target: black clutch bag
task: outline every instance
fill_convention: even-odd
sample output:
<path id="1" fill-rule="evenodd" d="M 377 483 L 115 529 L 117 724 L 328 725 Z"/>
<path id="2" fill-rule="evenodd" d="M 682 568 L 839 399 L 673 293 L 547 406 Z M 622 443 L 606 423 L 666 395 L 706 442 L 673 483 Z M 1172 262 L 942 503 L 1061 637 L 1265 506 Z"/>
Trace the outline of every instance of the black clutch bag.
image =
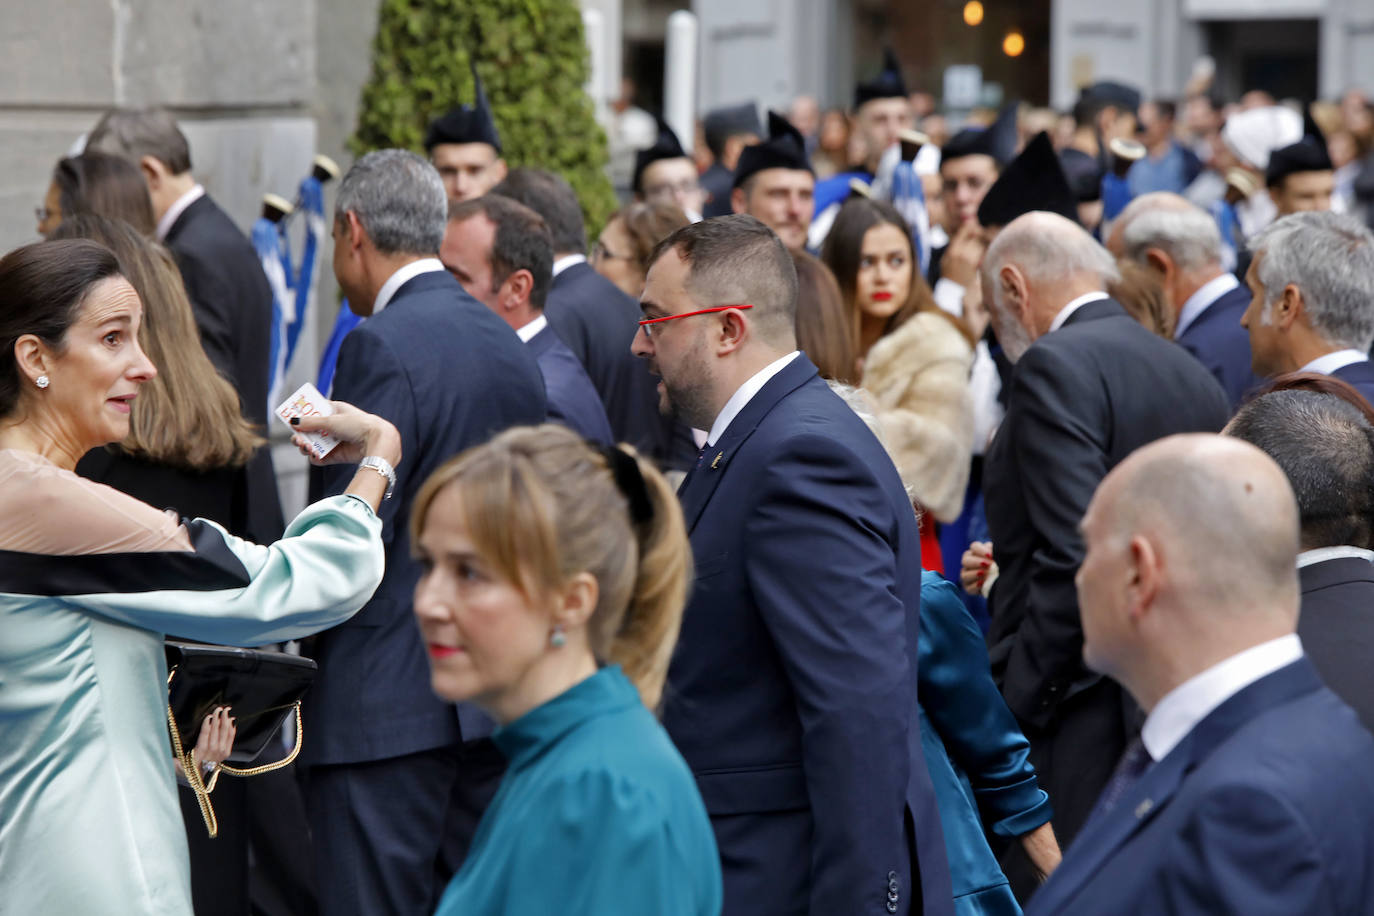
<path id="1" fill-rule="evenodd" d="M 318 669 L 313 660 L 288 654 L 168 640 L 165 645 L 168 670 L 168 723 L 174 756 L 180 761 L 188 783 L 197 795 L 211 837 L 217 834 L 217 824 L 208 798 L 221 772 L 235 776 L 250 776 L 287 766 L 299 753 L 303 732 L 299 706 Z M 199 765 L 190 759 L 206 716 L 219 706 L 228 706 L 236 727 L 233 749 L 226 761 L 216 767 L 208 782 L 203 780 Z M 286 717 L 296 712 L 296 741 L 294 749 L 281 760 L 246 769 L 241 767 L 256 760 L 279 732 Z"/>

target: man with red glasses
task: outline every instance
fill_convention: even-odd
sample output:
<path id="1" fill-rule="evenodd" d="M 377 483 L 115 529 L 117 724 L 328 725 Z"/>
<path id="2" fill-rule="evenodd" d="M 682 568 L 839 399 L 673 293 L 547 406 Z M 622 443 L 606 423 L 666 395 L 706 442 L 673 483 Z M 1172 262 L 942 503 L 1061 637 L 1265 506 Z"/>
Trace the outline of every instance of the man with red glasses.
<path id="1" fill-rule="evenodd" d="M 641 301 L 644 321 L 632 345 L 658 378 L 661 405 L 692 427 L 709 431 L 700 457 L 679 491 L 696 563 L 696 579 L 668 676 L 663 723 L 693 770 L 715 829 L 723 867 L 726 913 L 952 913 L 949 876 L 934 797 L 920 747 L 916 699 L 917 631 L 921 571 L 916 520 L 900 478 L 883 448 L 859 417 L 831 391 L 809 359 L 797 350 L 794 328 L 797 281 L 791 257 L 777 236 L 753 216 L 731 215 L 684 227 L 663 241 L 654 254 Z"/>

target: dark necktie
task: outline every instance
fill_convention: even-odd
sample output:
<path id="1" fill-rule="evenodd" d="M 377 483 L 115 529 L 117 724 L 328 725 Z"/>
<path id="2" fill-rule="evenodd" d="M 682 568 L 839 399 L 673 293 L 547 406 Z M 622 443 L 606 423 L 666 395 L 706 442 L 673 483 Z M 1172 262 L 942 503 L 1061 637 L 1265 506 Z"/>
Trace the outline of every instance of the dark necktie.
<path id="1" fill-rule="evenodd" d="M 1136 737 L 1127 748 L 1100 797 L 1098 806 L 1101 813 L 1110 812 L 1120 799 L 1143 774 L 1153 762 L 1140 737 Z"/>

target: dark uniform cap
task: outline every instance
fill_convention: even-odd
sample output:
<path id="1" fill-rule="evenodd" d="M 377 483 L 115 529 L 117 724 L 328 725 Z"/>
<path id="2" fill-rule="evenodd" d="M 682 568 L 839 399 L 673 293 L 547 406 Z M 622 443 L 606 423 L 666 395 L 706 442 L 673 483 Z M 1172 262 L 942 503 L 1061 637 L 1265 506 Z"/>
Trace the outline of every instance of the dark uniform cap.
<path id="1" fill-rule="evenodd" d="M 1017 120 L 1018 106 L 1013 102 L 1004 107 L 993 124 L 987 127 L 970 127 L 959 131 L 941 148 L 941 162 L 973 155 L 987 155 L 995 160 L 999 169 L 1005 166 L 1014 157 L 1017 143 Z"/>
<path id="2" fill-rule="evenodd" d="M 475 87 L 475 99 L 472 105 L 460 105 L 430 124 L 424 142 L 425 151 L 431 152 L 435 146 L 442 144 L 486 143 L 492 146 L 499 155 L 502 151 L 501 143 L 482 84 L 474 65 L 472 71 Z"/>
<path id="3" fill-rule="evenodd" d="M 814 173 L 806 155 L 804 141 L 800 133 L 784 116 L 769 110 L 769 137 L 765 141 L 745 147 L 740 156 L 734 176 L 732 188 L 740 187 L 748 178 L 762 170 L 777 168 L 803 170 Z"/>
<path id="4" fill-rule="evenodd" d="M 906 98 L 908 94 L 901 73 L 900 65 L 893 51 L 889 48 L 884 48 L 884 69 L 871 81 L 858 84 L 855 91 L 854 110 L 858 110 L 866 103 L 877 99 L 892 98 Z"/>
<path id="5" fill-rule="evenodd" d="M 1077 199 L 1070 187 L 1048 135 L 1042 131 L 1033 138 L 1021 153 L 1007 165 L 985 196 L 978 210 L 978 221 L 983 227 L 1005 226 L 1020 216 L 1033 211 L 1050 211 L 1077 222 Z"/>
<path id="6" fill-rule="evenodd" d="M 636 153 L 632 187 L 634 191 L 642 193 L 642 179 L 644 170 L 654 162 L 667 159 L 682 158 L 689 158 L 672 129 L 661 117 L 657 117 L 658 127 L 658 135 L 653 145 Z"/>
<path id="7" fill-rule="evenodd" d="M 1334 168 L 1323 133 L 1308 112 L 1305 117 L 1303 136 L 1297 143 L 1272 151 L 1266 171 L 1266 183 L 1270 188 L 1281 184 L 1289 175 L 1304 172 L 1332 171 Z"/>
<path id="8" fill-rule="evenodd" d="M 744 134 L 760 137 L 764 134 L 755 103 L 750 102 L 734 106 L 718 108 L 708 112 L 704 119 L 703 128 L 707 144 L 713 151 L 719 150 L 730 137 Z"/>

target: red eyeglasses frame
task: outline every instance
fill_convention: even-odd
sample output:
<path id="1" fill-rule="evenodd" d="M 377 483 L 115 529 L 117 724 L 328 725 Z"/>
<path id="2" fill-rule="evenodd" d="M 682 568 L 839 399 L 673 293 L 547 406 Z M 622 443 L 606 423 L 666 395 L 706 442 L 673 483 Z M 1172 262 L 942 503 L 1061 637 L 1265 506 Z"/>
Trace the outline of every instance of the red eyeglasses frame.
<path id="1" fill-rule="evenodd" d="M 649 325 L 702 314 L 720 312 L 733 309 L 743 310 L 753 308 L 753 304 L 733 304 L 708 308 L 690 312 L 642 320 L 637 323 L 640 328 Z"/>

